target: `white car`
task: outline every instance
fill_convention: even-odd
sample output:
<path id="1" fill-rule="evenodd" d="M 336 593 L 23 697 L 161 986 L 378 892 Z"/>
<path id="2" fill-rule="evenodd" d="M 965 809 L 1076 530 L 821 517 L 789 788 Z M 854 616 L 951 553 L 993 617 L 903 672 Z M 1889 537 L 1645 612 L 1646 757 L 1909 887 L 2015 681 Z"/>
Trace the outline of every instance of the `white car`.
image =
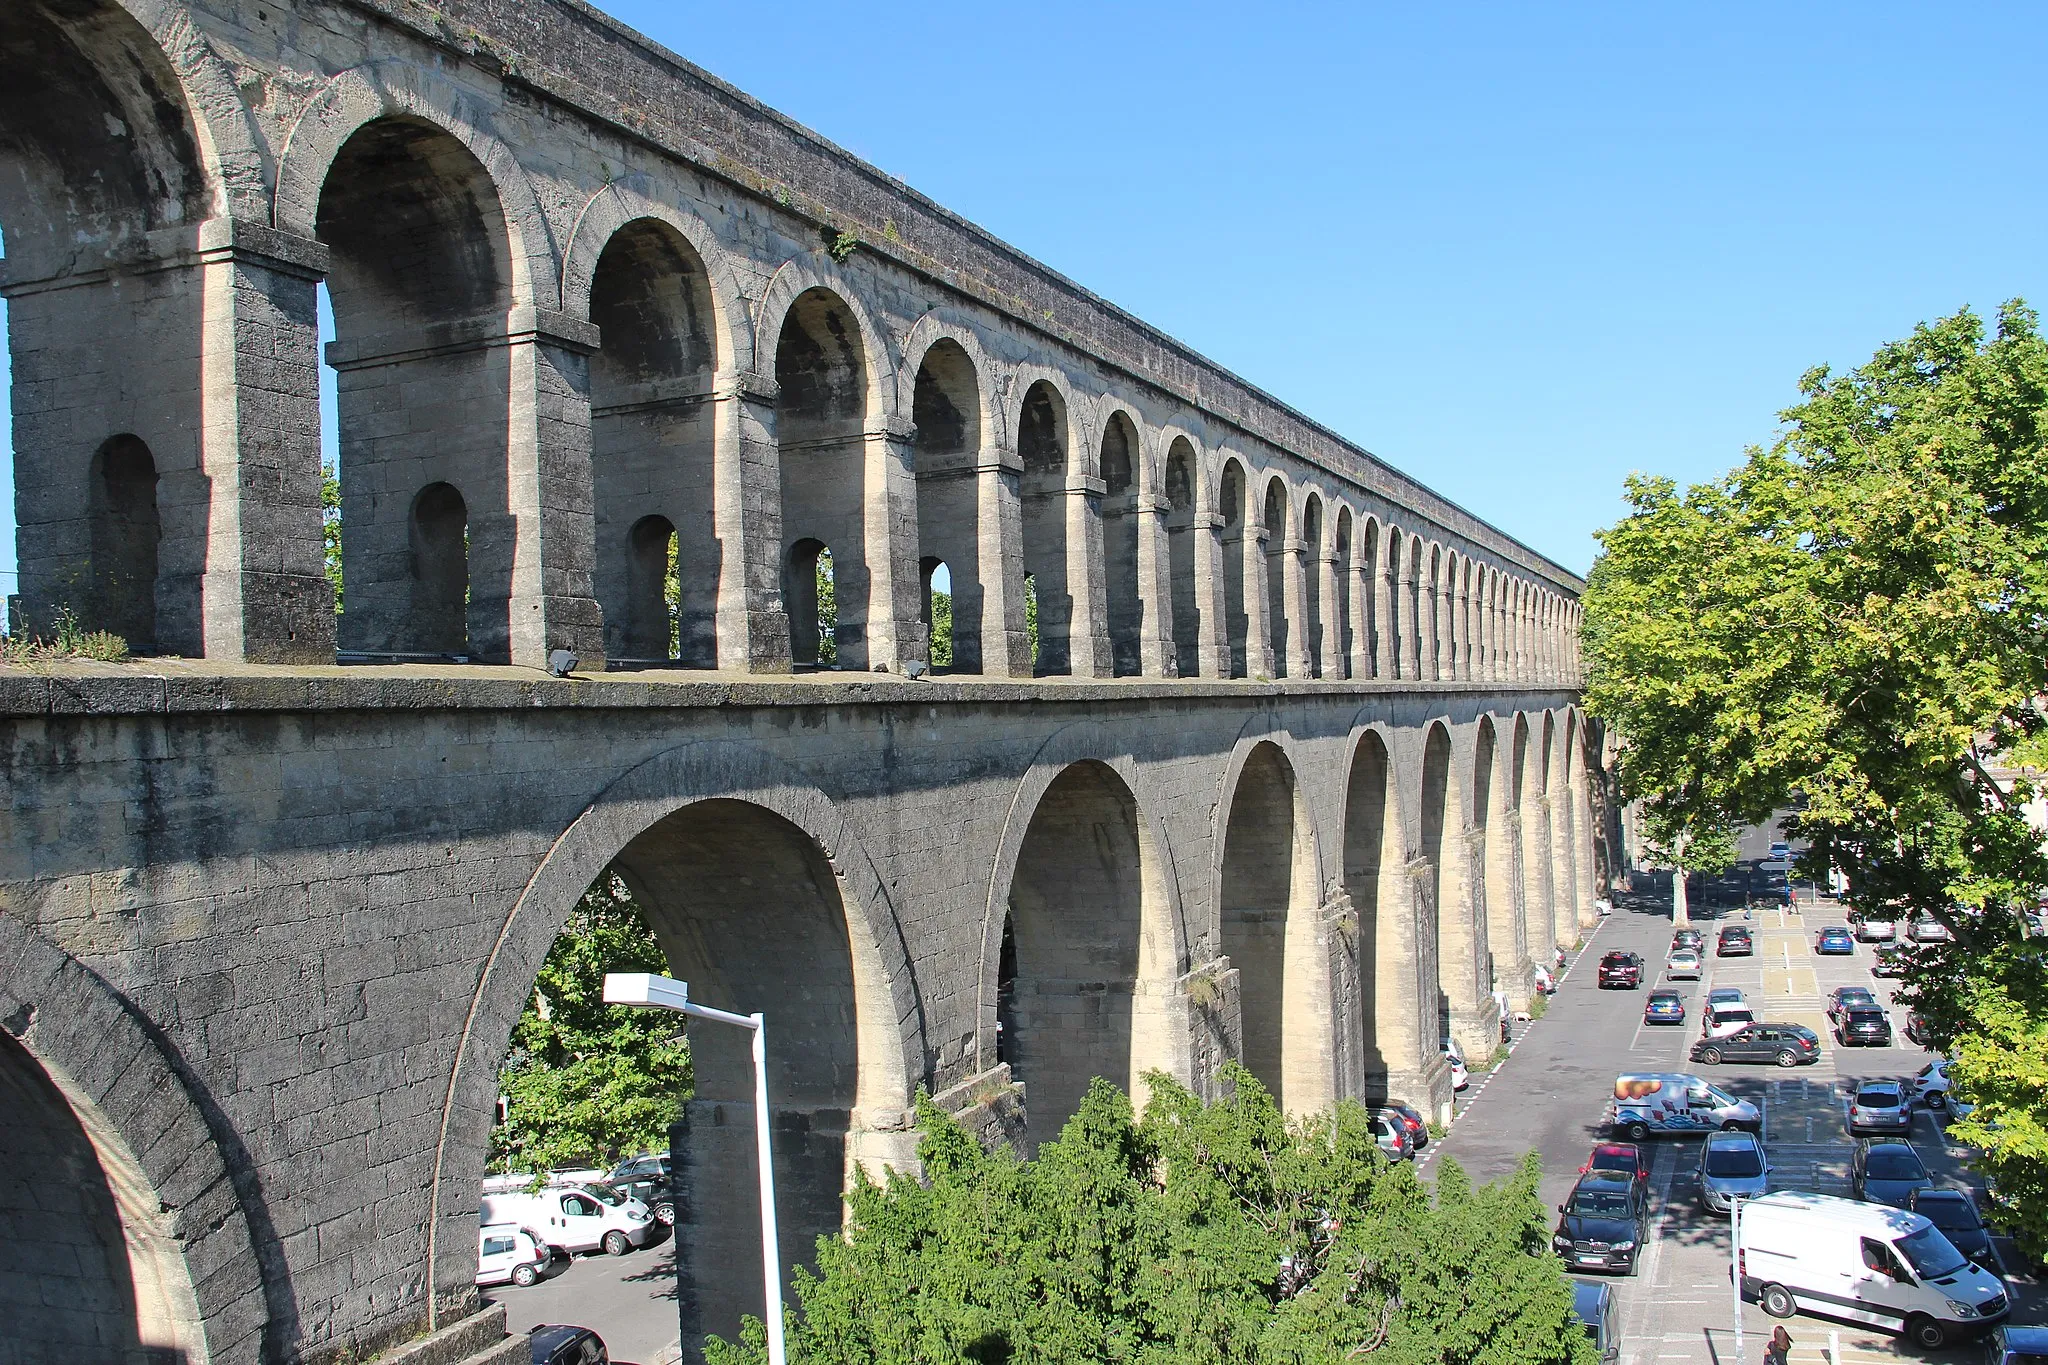
<path id="1" fill-rule="evenodd" d="M 479 1236 L 479 1262 L 475 1283 L 481 1287 L 509 1282 L 524 1288 L 535 1284 L 552 1259 L 551 1251 L 537 1242 L 528 1230 L 512 1223 L 481 1224 Z"/>
<path id="2" fill-rule="evenodd" d="M 1898 933 L 1896 921 L 1873 918 L 1862 918 L 1856 923 L 1855 936 L 1860 941 L 1870 943 L 1888 943 L 1896 941 Z"/>
<path id="3" fill-rule="evenodd" d="M 1700 955 L 1695 949 L 1678 949 L 1671 952 L 1667 959 L 1666 974 L 1670 979 L 1684 979 L 1699 980 L 1702 973 L 1702 963 Z"/>
<path id="4" fill-rule="evenodd" d="M 1546 995 L 1554 995 L 1558 988 L 1554 977 L 1548 969 L 1539 963 L 1534 968 L 1534 985 L 1536 990 Z"/>
<path id="5" fill-rule="evenodd" d="M 1936 1113 L 1946 1112 L 1955 1117 L 1967 1116 L 1975 1107 L 1958 1099 L 1952 1095 L 1952 1083 L 1948 1073 L 1950 1063 L 1945 1059 L 1937 1059 L 1920 1068 L 1911 1082 L 1914 1102 Z"/>
<path id="6" fill-rule="evenodd" d="M 1443 1054 L 1450 1064 L 1452 1083 L 1454 1091 L 1462 1091 L 1469 1086 L 1469 1072 L 1461 1051 L 1453 1040 L 1445 1038 L 1442 1042 Z"/>
<path id="7" fill-rule="evenodd" d="M 1953 934 L 1945 923 L 1932 919 L 1921 919 L 1913 922 L 1909 929 L 1909 937 L 1913 942 L 1924 943 L 1945 943 L 1953 940 Z"/>

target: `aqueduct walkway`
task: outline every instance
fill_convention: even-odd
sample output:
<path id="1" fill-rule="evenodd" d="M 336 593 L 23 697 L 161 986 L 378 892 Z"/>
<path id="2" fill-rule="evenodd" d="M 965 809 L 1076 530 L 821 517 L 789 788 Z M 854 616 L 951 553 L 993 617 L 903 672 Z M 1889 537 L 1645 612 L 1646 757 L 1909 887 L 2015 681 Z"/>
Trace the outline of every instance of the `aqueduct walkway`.
<path id="1" fill-rule="evenodd" d="M 1297 1110 L 1377 1093 L 1443 1101 L 1442 1031 L 1482 1054 L 1537 960 L 1586 921 L 1604 859 L 1598 740 L 1576 710 L 1576 578 L 1292 410 L 574 0 L 21 0 L 0 16 L 0 290 L 8 299 L 24 620 L 41 629 L 66 610 L 159 656 L 126 666 L 1 669 L 0 1167 L 74 1172 L 78 1206 L 56 1213 L 27 1185 L 0 1185 L 0 1226 L 21 1246 L 76 1228 L 69 1252 L 0 1271 L 0 1297 L 59 1305 L 21 1329 L 181 1362 L 325 1359 L 380 1346 L 473 1309 L 475 1197 L 508 1030 L 569 907 L 608 866 L 634 884 L 675 967 L 706 1000 L 771 1016 L 788 1248 L 833 1228 L 852 1165 L 909 1163 L 908 1104 L 922 1085 L 991 1136 L 1029 1144 L 1055 1131 L 1093 1074 L 1132 1084 L 1154 1066 L 1205 1088 L 1235 1055 Z M 744 1073 L 709 1034 L 699 1040 L 683 1258 L 691 1311 L 715 1329 L 750 1302 Z M 316 299 L 333 305 L 344 612 L 337 617 L 324 558 Z M 927 679 L 934 579 L 951 585 L 951 668 Z M 582 658 L 578 680 L 537 672 L 557 648 Z M 837 614 L 817 601 L 827 551 Z"/>

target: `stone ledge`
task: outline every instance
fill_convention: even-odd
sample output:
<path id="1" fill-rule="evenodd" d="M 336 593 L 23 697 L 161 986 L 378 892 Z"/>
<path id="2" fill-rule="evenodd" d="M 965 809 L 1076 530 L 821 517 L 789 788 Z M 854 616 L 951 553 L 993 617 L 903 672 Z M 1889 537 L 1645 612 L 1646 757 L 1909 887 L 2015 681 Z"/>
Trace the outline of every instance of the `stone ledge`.
<path id="1" fill-rule="evenodd" d="M 1554 698 L 1548 705 L 1571 705 L 1578 689 L 1559 682 L 1495 683 L 1388 680 L 1268 681 L 1196 679 L 946 678 L 912 680 L 889 674 L 830 673 L 767 677 L 733 672 L 660 670 L 554 678 L 536 669 L 483 665 L 292 666 L 149 660 L 117 665 L 76 662 L 0 667 L 0 717 L 378 710 L 664 709 L 683 708 L 1118 703 L 1227 699 L 1234 702 L 1334 696 L 1444 698 L 1473 695 Z"/>

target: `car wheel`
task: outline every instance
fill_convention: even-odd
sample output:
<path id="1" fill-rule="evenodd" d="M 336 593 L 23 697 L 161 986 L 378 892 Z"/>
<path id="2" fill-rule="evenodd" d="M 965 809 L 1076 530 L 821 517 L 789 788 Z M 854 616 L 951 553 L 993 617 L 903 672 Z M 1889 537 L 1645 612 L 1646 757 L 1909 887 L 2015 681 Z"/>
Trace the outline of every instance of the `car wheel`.
<path id="1" fill-rule="evenodd" d="M 653 1207 L 652 1212 L 655 1218 L 662 1226 L 672 1228 L 676 1220 L 675 1208 L 671 1201 L 663 1200 Z"/>
<path id="2" fill-rule="evenodd" d="M 1717 1048 L 1709 1047 L 1702 1050 L 1699 1055 L 1699 1059 L 1703 1064 L 1716 1065 L 1721 1062 L 1721 1051 Z"/>
<path id="3" fill-rule="evenodd" d="M 630 1240 L 623 1231 L 613 1230 L 606 1233 L 603 1239 L 603 1248 L 609 1255 L 622 1256 L 627 1254 L 633 1249 Z"/>
<path id="4" fill-rule="evenodd" d="M 1939 1091 L 1932 1091 L 1927 1094 L 1924 1101 L 1929 1109 L 1938 1111 L 1947 1108 L 1947 1098 L 1945 1092 Z"/>
<path id="5" fill-rule="evenodd" d="M 1725 1132 L 1741 1130 L 1743 1125 L 1737 1120 L 1730 1119 L 1721 1123 L 1720 1130 Z"/>
<path id="6" fill-rule="evenodd" d="M 1636 1142 L 1644 1142 L 1650 1135 L 1650 1131 L 1647 1125 L 1640 1121 L 1629 1123 L 1626 1130 L 1629 1139 Z"/>
<path id="7" fill-rule="evenodd" d="M 1768 1284 L 1763 1287 L 1759 1298 L 1760 1306 L 1767 1315 L 1782 1319 L 1789 1318 L 1797 1312 L 1797 1305 L 1792 1295 L 1783 1286 L 1776 1284 Z"/>
<path id="8" fill-rule="evenodd" d="M 537 1282 L 539 1277 L 537 1267 L 530 1263 L 524 1263 L 514 1267 L 512 1274 L 512 1282 L 519 1287 L 530 1287 Z"/>
<path id="9" fill-rule="evenodd" d="M 1796 1066 L 1800 1060 L 1797 1053 L 1790 1049 L 1783 1049 L 1778 1052 L 1775 1059 L 1778 1066 L 1785 1068 Z"/>
<path id="10" fill-rule="evenodd" d="M 1916 1345 L 1925 1350 L 1940 1350 L 1949 1343 L 1949 1329 L 1938 1320 L 1922 1315 L 1915 1315 L 1906 1321 L 1906 1336 Z"/>

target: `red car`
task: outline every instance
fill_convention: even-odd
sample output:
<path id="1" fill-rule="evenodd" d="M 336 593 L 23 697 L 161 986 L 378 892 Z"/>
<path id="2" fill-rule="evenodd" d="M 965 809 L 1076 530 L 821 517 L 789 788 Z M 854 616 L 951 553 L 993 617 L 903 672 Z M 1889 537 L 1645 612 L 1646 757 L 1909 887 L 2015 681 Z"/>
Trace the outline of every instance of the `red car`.
<path id="1" fill-rule="evenodd" d="M 1650 1172 L 1649 1158 L 1644 1149 L 1634 1143 L 1617 1143 L 1596 1144 L 1587 1160 L 1578 1170 L 1582 1175 L 1597 1171 L 1612 1172 L 1647 1182 Z"/>

